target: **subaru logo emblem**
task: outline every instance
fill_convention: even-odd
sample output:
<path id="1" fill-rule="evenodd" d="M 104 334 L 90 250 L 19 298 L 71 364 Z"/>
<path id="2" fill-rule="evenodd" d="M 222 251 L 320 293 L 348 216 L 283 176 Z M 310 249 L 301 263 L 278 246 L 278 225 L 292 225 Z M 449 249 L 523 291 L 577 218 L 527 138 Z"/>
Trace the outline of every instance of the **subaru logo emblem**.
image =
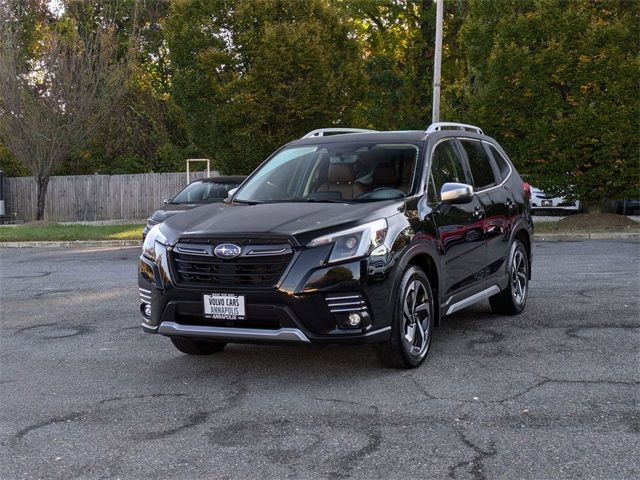
<path id="1" fill-rule="evenodd" d="M 233 244 L 221 244 L 216 246 L 214 250 L 214 254 L 218 257 L 224 259 L 229 259 L 234 258 L 240 255 L 242 250 L 240 246 Z"/>

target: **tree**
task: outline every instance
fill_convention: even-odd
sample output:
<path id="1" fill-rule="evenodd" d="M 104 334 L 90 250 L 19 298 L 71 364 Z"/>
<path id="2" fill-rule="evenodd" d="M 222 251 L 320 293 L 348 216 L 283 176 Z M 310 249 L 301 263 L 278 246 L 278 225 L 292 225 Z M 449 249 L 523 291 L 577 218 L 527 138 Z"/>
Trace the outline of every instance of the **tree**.
<path id="1" fill-rule="evenodd" d="M 467 120 L 482 125 L 487 132 L 497 138 L 514 159 L 520 170 L 530 174 L 530 181 L 549 193 L 578 198 L 595 210 L 605 198 L 637 197 L 640 186 L 638 125 L 640 120 L 640 103 L 638 73 L 640 65 L 638 50 L 640 3 L 610 0 L 565 2 L 560 0 L 475 0 L 470 7 L 470 15 L 463 29 L 464 42 L 468 56 L 471 93 Z"/>
<path id="2" fill-rule="evenodd" d="M 364 59 L 367 82 L 361 86 L 364 93 L 364 101 L 358 106 L 357 115 L 360 122 L 377 129 L 413 129 L 426 128 L 432 117 L 432 95 L 436 8 L 433 0 L 363 0 L 355 2 L 347 0 L 333 0 L 350 22 L 353 33 L 358 40 Z M 466 107 L 466 60 L 458 39 L 460 30 L 468 14 L 467 0 L 447 0 L 445 4 L 442 73 L 441 117 L 445 120 L 456 120 L 457 113 Z"/>
<path id="3" fill-rule="evenodd" d="M 435 3 L 431 0 L 394 0 L 374 1 L 334 1 L 351 21 L 351 28 L 359 42 L 364 59 L 367 82 L 361 85 L 365 99 L 358 105 L 357 115 L 360 122 L 377 129 L 405 129 L 426 128 L 431 119 L 435 21 Z"/>
<path id="4" fill-rule="evenodd" d="M 358 100 L 357 91 L 362 82 L 361 65 L 357 44 L 350 38 L 348 28 L 325 1 L 292 2 L 285 0 L 242 0 L 230 2 L 200 0 L 173 3 L 165 26 L 173 72 L 173 95 L 187 116 L 190 134 L 196 146 L 215 161 L 216 168 L 229 173 L 248 173 L 281 144 L 320 126 L 336 126 L 349 124 Z"/>
<path id="5" fill-rule="evenodd" d="M 44 217 L 46 195 L 49 178 L 71 152 L 85 144 L 103 123 L 114 105 L 126 90 L 127 56 L 115 61 L 116 45 L 113 28 L 107 25 L 92 32 L 83 34 L 68 16 L 57 21 L 41 22 L 37 28 L 30 29 L 29 33 L 38 32 L 40 36 L 25 42 L 20 14 L 22 6 L 18 1 L 0 0 L 0 136 L 11 153 L 34 176 L 37 183 L 37 218 L 41 221 Z M 38 5 L 47 2 L 33 2 Z"/>
<path id="6" fill-rule="evenodd" d="M 82 150 L 74 153 L 64 163 L 56 174 L 119 173 L 134 173 L 154 171 L 175 171 L 184 169 L 184 159 L 199 156 L 188 139 L 183 111 L 175 103 L 171 94 L 171 68 L 168 49 L 164 36 L 163 22 L 169 10 L 169 3 L 161 0 L 120 0 L 116 2 L 109 0 L 93 0 L 89 2 L 79 2 L 75 0 L 63 0 L 65 5 L 65 16 L 72 18 L 82 31 L 95 32 L 105 25 L 105 19 L 113 28 L 118 46 L 116 56 L 132 55 L 132 64 L 125 93 L 116 105 L 100 130 Z M 131 52 L 131 38 L 135 38 L 136 52 Z"/>

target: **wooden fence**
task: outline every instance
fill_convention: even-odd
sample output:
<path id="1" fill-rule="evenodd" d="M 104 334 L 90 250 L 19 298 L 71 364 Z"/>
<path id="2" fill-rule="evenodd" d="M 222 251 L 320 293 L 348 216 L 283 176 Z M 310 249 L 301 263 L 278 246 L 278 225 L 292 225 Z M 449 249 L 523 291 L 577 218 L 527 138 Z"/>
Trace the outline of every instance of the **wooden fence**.
<path id="1" fill-rule="evenodd" d="M 129 219 L 145 219 L 162 204 L 162 200 L 173 196 L 186 185 L 186 173 L 149 173 L 145 174 L 64 176 L 51 177 L 47 194 L 45 214 L 45 220 L 54 222 Z M 32 221 L 36 219 L 37 186 L 33 177 L 12 177 L 5 180 L 5 202 L 7 214 L 16 214 L 17 220 Z M 192 172 L 189 177 L 192 180 L 206 176 L 204 172 Z M 211 172 L 211 176 L 217 176 L 218 172 Z"/>

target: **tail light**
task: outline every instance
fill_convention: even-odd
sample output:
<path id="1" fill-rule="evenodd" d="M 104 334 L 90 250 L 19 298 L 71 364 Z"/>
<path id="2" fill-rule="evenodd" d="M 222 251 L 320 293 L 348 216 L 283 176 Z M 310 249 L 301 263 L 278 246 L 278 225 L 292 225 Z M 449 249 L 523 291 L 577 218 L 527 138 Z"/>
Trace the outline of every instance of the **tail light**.
<path id="1" fill-rule="evenodd" d="M 531 196 L 531 190 L 530 186 L 527 182 L 523 182 L 523 189 L 527 200 L 530 200 Z"/>

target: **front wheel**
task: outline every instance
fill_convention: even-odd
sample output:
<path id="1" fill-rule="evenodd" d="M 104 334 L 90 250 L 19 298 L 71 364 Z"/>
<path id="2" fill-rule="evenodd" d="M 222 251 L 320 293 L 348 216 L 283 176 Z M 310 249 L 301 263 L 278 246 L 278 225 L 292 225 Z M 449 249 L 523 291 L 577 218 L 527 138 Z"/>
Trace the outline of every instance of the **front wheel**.
<path id="1" fill-rule="evenodd" d="M 426 275 L 421 269 L 415 266 L 410 266 L 405 272 L 402 278 L 391 327 L 391 338 L 377 346 L 378 354 L 384 364 L 392 368 L 415 368 L 422 364 L 426 357 L 430 347 L 434 322 L 434 308 L 433 291 Z"/>
<path id="2" fill-rule="evenodd" d="M 510 315 L 515 315 L 521 313 L 525 307 L 528 295 L 529 269 L 529 264 L 527 252 L 522 242 L 518 240 L 514 240 L 510 251 L 509 262 L 507 266 L 509 281 L 508 286 L 501 292 L 489 298 L 490 304 L 494 313 Z"/>
<path id="3" fill-rule="evenodd" d="M 172 343 L 180 352 L 192 355 L 208 355 L 222 351 L 225 347 L 227 343 L 221 342 L 210 342 L 202 341 L 181 337 L 170 337 Z"/>

